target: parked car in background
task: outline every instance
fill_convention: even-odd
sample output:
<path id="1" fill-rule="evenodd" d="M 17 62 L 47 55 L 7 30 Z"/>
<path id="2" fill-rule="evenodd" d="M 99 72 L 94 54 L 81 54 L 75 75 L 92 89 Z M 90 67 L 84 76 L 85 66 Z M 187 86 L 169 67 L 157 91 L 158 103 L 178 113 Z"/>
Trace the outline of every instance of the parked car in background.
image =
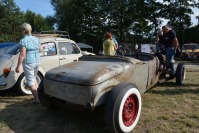
<path id="1" fill-rule="evenodd" d="M 86 51 L 81 51 L 82 55 L 96 55 L 94 53 Z"/>
<path id="2" fill-rule="evenodd" d="M 18 43 L 12 42 L 2 42 L 4 43 L 0 43 L 0 55 L 3 54 L 9 49 L 13 46 L 17 44 Z"/>
<path id="3" fill-rule="evenodd" d="M 191 44 L 183 44 L 182 47 L 181 59 L 184 60 L 189 60 L 198 61 L 199 60 L 198 56 L 199 58 L 199 48 L 198 44 L 194 43 L 189 43 Z"/>
<path id="4" fill-rule="evenodd" d="M 47 71 L 55 67 L 72 62 L 77 61 L 78 61 L 78 58 L 82 56 L 80 48 L 78 47 L 74 41 L 64 37 L 60 37 L 60 35 L 58 34 L 36 34 L 36 35 L 40 40 L 43 47 L 43 51 L 44 52 L 40 53 L 41 57 L 41 65 L 38 72 L 37 76 L 37 80 L 39 83 L 44 76 Z M 14 72 L 17 65 L 20 48 L 20 45 L 16 44 L 18 45 L 15 45 L 11 48 L 4 54 L 3 53 L 0 57 L 0 90 L 5 90 L 10 88 L 16 85 L 16 87 L 21 94 L 31 94 L 31 91 L 26 89 L 25 86 L 25 82 L 26 82 L 23 71 L 19 73 Z"/>

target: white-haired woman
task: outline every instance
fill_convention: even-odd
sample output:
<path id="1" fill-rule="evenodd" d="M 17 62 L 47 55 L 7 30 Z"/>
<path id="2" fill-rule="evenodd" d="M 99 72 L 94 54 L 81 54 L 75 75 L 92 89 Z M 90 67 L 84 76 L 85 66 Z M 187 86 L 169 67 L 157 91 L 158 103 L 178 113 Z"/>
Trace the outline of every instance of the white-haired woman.
<path id="1" fill-rule="evenodd" d="M 31 25 L 27 23 L 23 23 L 21 27 L 21 31 L 23 35 L 23 38 L 20 40 L 19 45 L 21 45 L 20 55 L 19 56 L 18 60 L 18 64 L 15 70 L 18 74 L 22 65 L 23 67 L 23 68 L 26 80 L 26 85 L 28 89 L 30 89 L 34 97 L 34 103 L 39 103 L 38 95 L 37 91 L 38 87 L 38 84 L 36 80 L 36 77 L 40 63 L 40 55 L 39 53 L 42 49 L 39 39 L 34 36 L 31 35 L 32 29 Z"/>

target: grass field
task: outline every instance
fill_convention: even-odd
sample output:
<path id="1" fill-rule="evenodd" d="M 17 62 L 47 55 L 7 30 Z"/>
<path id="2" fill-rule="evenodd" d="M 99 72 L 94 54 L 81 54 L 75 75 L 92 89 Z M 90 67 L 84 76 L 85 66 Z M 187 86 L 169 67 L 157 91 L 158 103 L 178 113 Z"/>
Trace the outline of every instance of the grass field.
<path id="1" fill-rule="evenodd" d="M 109 131 L 106 126 L 104 112 L 103 108 L 94 112 L 91 112 L 86 109 L 78 107 L 70 107 L 67 109 L 59 109 L 59 108 L 55 111 L 48 111 L 41 105 L 37 105 L 31 104 L 32 96 L 19 96 L 16 92 L 12 90 L 6 91 L 0 91 L 0 133 L 108 133 Z M 182 86 L 177 86 L 174 80 L 158 85 L 142 95 L 142 110 L 140 119 L 133 133 L 199 133 L 199 73 L 198 69 L 193 71 L 187 71 L 186 76 L 185 84 Z"/>

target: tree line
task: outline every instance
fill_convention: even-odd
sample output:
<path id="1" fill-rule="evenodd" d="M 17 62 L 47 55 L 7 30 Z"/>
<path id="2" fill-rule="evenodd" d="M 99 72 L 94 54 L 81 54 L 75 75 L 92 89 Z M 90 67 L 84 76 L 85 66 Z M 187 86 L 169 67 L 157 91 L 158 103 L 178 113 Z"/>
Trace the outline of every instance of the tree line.
<path id="1" fill-rule="evenodd" d="M 41 14 L 37 14 L 29 10 L 28 9 L 25 13 L 21 11 L 20 10 L 20 9 L 13 0 L 0 0 L 0 42 L 18 42 L 21 38 L 21 31 L 20 27 L 22 23 L 27 22 L 31 24 L 32 26 L 33 33 L 35 32 L 39 32 L 45 30 L 53 30 L 54 28 L 53 26 L 55 22 L 55 20 L 53 16 L 48 16 L 44 18 Z"/>
<path id="2" fill-rule="evenodd" d="M 82 42 L 94 46 L 96 51 L 101 49 L 103 38 L 104 33 L 107 31 L 111 31 L 117 39 L 119 43 L 129 43 L 133 44 L 148 43 L 154 43 L 155 41 L 157 31 L 161 28 L 162 23 L 166 20 L 168 25 L 176 31 L 180 44 L 191 42 L 199 43 L 199 23 L 192 27 L 191 16 L 193 13 L 192 8 L 199 8 L 199 4 L 198 0 L 128 0 L 56 0 L 51 0 L 51 4 L 54 6 L 55 15 L 53 16 L 42 17 L 40 14 L 36 14 L 31 11 L 21 12 L 20 10 L 12 0 L 0 0 L 0 41 L 8 41 L 12 40 L 16 41 L 20 37 L 19 25 L 24 22 L 27 22 L 31 24 L 33 28 L 33 32 L 38 32 L 44 30 L 53 30 L 55 23 L 58 30 L 64 30 L 69 32 L 71 38 L 77 42 Z M 197 16 L 198 21 L 199 21 L 199 17 Z"/>

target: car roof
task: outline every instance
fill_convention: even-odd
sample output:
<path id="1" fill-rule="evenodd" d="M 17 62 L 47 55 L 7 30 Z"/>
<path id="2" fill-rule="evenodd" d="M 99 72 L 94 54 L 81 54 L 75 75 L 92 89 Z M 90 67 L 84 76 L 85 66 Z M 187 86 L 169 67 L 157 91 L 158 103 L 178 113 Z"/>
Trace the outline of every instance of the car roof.
<path id="1" fill-rule="evenodd" d="M 34 34 L 32 35 L 38 37 L 41 41 L 41 42 L 56 41 L 61 41 L 74 43 L 76 42 L 72 40 L 61 34 Z"/>
<path id="2" fill-rule="evenodd" d="M 2 42 L 4 43 L 0 43 L 0 48 L 11 46 L 13 46 L 17 44 L 18 43 L 12 42 Z"/>
<path id="3" fill-rule="evenodd" d="M 66 38 L 56 37 L 39 37 L 40 41 L 42 42 L 55 41 L 62 41 L 67 42 L 76 43 L 74 41 Z"/>

